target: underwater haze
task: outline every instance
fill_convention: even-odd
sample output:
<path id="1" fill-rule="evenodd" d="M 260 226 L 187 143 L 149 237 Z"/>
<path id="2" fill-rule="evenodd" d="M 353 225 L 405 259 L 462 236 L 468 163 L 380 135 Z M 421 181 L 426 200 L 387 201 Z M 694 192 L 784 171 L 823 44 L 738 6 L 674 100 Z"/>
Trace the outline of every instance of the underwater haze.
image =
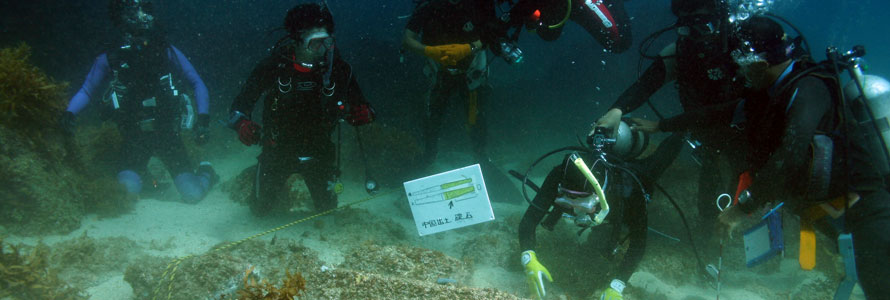
<path id="1" fill-rule="evenodd" d="M 339 209 L 318 216 L 303 176 L 290 177 L 286 193 L 292 207 L 265 218 L 253 215 L 249 206 L 260 148 L 243 146 L 236 131 L 227 128 L 231 106 L 253 69 L 285 33 L 281 28 L 287 9 L 306 1 L 154 0 L 155 15 L 168 40 L 184 53 L 209 89 L 210 139 L 203 147 L 182 135 L 188 154 L 195 161 L 211 161 L 220 180 L 199 204 L 183 204 L 162 159 L 150 159 L 143 194 L 136 198 L 117 185 L 116 166 L 123 138 L 112 122 L 101 119 L 97 96 L 77 119 L 77 132 L 70 137 L 58 130 L 58 117 L 81 87 L 97 56 L 115 46 L 119 34 L 109 18 L 107 1 L 38 0 L 0 2 L 0 81 L 0 146 L 0 299 L 529 299 L 518 238 L 520 221 L 529 206 L 522 198 L 492 201 L 493 221 L 420 237 L 402 182 L 477 164 L 465 123 L 467 108 L 453 103 L 444 114 L 437 161 L 424 169 L 420 164 L 429 84 L 422 71 L 427 58 L 401 50 L 404 29 L 415 4 L 412 0 L 359 1 L 326 0 L 336 24 L 336 47 L 351 66 L 361 90 L 376 112 L 375 123 L 362 128 L 361 142 L 347 123 L 331 137 L 339 145 L 339 177 L 345 188 L 339 196 Z M 636 0 L 624 2 L 632 21 L 633 47 L 620 54 L 608 52 L 577 24 L 569 22 L 558 40 L 550 42 L 524 31 L 517 43 L 526 55 L 520 64 L 508 64 L 496 57 L 490 67 L 492 93 L 484 110 L 488 131 L 486 171 L 488 190 L 518 195 L 522 184 L 507 171 L 523 173 L 544 153 L 564 146 L 577 146 L 595 123 L 651 62 L 637 52 L 644 37 L 675 23 L 668 0 Z M 785 213 L 785 253 L 755 267 L 746 267 L 744 245 L 739 235 L 724 240 L 698 229 L 690 233 L 664 192 L 652 191 L 645 256 L 624 290 L 624 299 L 830 299 L 844 276 L 844 266 L 833 236 L 817 234 L 818 258 L 815 270 L 803 271 L 798 264 L 797 219 Z M 770 12 L 786 18 L 805 35 L 818 62 L 829 45 L 844 50 L 864 44 L 867 73 L 890 78 L 890 40 L 884 35 L 890 26 L 888 1 L 775 0 Z M 538 229 L 538 257 L 553 274 L 545 299 L 598 299 L 619 267 L 598 243 L 610 235 L 595 228 L 582 233 L 562 219 L 553 231 Z M 696 210 L 697 165 L 686 148 L 658 181 L 678 201 L 691 227 L 700 224 Z M 653 105 L 663 116 L 682 113 L 675 86 L 667 85 L 652 96 Z M 540 185 L 551 168 L 561 162 L 562 154 L 546 158 L 530 172 L 528 179 Z M 696 255 L 707 265 L 723 261 L 720 282 L 700 273 Z M 650 55 L 677 37 L 672 30 L 655 40 Z M 364 187 L 370 173 L 380 182 L 380 191 L 371 196 Z M 631 116 L 654 119 L 657 114 L 644 105 Z M 851 299 L 866 299 L 858 287 Z M 659 142 L 668 135 L 660 132 L 652 139 Z"/>

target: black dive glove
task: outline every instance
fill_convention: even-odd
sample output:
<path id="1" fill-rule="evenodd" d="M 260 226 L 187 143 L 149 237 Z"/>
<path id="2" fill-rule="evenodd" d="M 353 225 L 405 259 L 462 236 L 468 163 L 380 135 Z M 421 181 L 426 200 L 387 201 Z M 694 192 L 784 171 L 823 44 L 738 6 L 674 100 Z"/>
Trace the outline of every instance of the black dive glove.
<path id="1" fill-rule="evenodd" d="M 75 122 L 76 116 L 72 112 L 68 111 L 64 111 L 58 122 L 61 130 L 65 135 L 69 136 L 73 136 L 75 131 Z"/>
<path id="2" fill-rule="evenodd" d="M 206 144 L 209 139 L 209 135 L 210 131 L 209 128 L 210 118 L 208 114 L 199 114 L 197 118 L 197 122 L 195 130 L 195 140 L 198 145 L 202 145 Z"/>

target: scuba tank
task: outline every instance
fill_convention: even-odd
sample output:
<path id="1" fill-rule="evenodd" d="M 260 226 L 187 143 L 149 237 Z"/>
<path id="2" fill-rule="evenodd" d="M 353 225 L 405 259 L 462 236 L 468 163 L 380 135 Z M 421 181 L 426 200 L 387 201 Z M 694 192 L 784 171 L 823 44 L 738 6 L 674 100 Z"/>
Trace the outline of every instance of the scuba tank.
<path id="1" fill-rule="evenodd" d="M 868 143 L 867 148 L 871 153 L 887 153 L 884 151 L 890 151 L 887 147 L 890 143 L 890 107 L 890 82 L 883 78 L 875 75 L 861 75 L 860 81 L 865 95 L 864 98 L 855 80 L 850 82 L 844 87 L 844 95 L 850 102 L 854 118 L 858 121 L 859 125 L 871 129 L 863 130 L 866 134 Z M 876 157 L 879 170 L 883 175 L 890 175 L 890 163 L 886 155 Z"/>
<path id="2" fill-rule="evenodd" d="M 843 95 L 859 127 L 866 136 L 866 145 L 862 145 L 871 153 L 879 153 L 883 155 L 873 155 L 873 159 L 878 160 L 874 163 L 883 177 L 890 175 L 890 130 L 890 82 L 881 76 L 863 74 L 863 66 L 864 62 L 861 57 L 865 55 L 865 50 L 863 46 L 854 46 L 854 49 L 842 54 L 832 48 L 828 50 L 830 59 L 841 60 L 853 79 L 843 87 Z"/>
<path id="3" fill-rule="evenodd" d="M 618 127 L 615 144 L 612 147 L 611 151 L 616 154 L 625 159 L 633 159 L 639 157 L 647 148 L 649 144 L 649 137 L 648 133 L 640 131 L 632 131 L 628 123 L 632 121 L 626 119 L 621 121 Z"/>

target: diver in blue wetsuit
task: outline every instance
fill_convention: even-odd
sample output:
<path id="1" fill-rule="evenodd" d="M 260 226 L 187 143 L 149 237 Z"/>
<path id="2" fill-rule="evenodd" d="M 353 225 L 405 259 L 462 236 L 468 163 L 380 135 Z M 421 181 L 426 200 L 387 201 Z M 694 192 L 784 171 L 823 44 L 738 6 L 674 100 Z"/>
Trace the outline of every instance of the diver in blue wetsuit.
<path id="1" fill-rule="evenodd" d="M 140 194 L 147 164 L 151 156 L 158 156 L 166 166 L 184 202 L 196 203 L 203 199 L 218 177 L 208 162 L 201 162 L 197 169 L 189 157 L 180 136 L 180 128 L 191 128 L 197 122 L 194 132 L 197 144 L 207 143 L 209 129 L 209 103 L 208 90 L 200 77 L 183 53 L 164 39 L 152 14 L 151 0 L 112 0 L 109 5 L 110 17 L 123 35 L 121 46 L 103 53 L 97 57 L 82 87 L 71 99 L 60 123 L 68 134 L 74 133 L 75 116 L 85 108 L 92 98 L 103 97 L 104 115 L 115 121 L 123 138 L 120 171 L 117 176 L 118 181 L 132 194 Z M 189 99 L 179 92 L 176 87 L 179 79 L 184 79 L 190 83 L 195 95 L 197 113 L 193 110 Z M 106 84 L 110 84 L 107 90 L 103 89 Z"/>

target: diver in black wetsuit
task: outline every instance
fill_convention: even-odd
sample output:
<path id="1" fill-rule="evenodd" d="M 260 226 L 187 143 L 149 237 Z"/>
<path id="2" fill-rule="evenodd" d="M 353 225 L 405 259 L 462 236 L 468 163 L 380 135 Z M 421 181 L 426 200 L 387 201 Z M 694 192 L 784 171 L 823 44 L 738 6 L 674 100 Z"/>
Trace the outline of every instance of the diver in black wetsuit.
<path id="1" fill-rule="evenodd" d="M 542 1 L 520 0 L 511 6 L 508 12 L 498 16 L 498 10 L 504 1 L 479 1 L 485 5 L 493 19 L 483 30 L 483 42 L 490 47 L 495 54 L 504 57 L 509 62 L 516 62 L 516 58 L 511 58 L 515 53 L 515 44 L 523 27 L 534 32 L 543 39 L 549 41 L 556 40 L 561 34 L 565 24 L 570 20 L 582 27 L 601 45 L 610 52 L 620 53 L 630 48 L 632 41 L 630 18 L 624 8 L 624 0 L 546 0 Z"/>
<path id="2" fill-rule="evenodd" d="M 771 203 L 783 202 L 804 219 L 815 219 L 826 215 L 840 221 L 840 231 L 852 233 L 856 269 L 860 283 L 867 299 L 885 299 L 890 293 L 890 287 L 887 283 L 890 276 L 890 197 L 882 179 L 874 165 L 876 161 L 864 147 L 866 140 L 863 130 L 841 102 L 836 74 L 806 59 L 792 59 L 793 46 L 778 23 L 769 18 L 756 16 L 741 24 L 739 48 L 733 51 L 733 56 L 750 87 L 741 103 L 734 107 L 719 106 L 713 107 L 697 115 L 715 118 L 732 118 L 737 126 L 744 129 L 751 148 L 748 157 L 752 182 L 737 198 L 738 205 L 730 207 L 721 214 L 720 220 L 733 230 L 746 215 Z"/>
<path id="3" fill-rule="evenodd" d="M 332 16 L 326 7 L 316 4 L 300 4 L 288 11 L 284 24 L 288 34 L 272 51 L 271 55 L 259 63 L 251 73 L 242 90 L 232 103 L 229 126 L 238 132 L 240 141 L 246 145 L 260 144 L 263 148 L 257 165 L 256 194 L 250 202 L 252 212 L 260 216 L 277 211 L 287 211 L 290 207 L 283 203 L 286 181 L 292 173 L 301 173 L 317 210 L 322 211 L 338 207 L 336 195 L 342 188 L 337 179 L 339 171 L 335 159 L 337 149 L 331 139 L 331 133 L 342 119 L 354 126 L 359 126 L 372 122 L 375 114 L 363 95 L 348 63 L 342 60 L 334 48 L 334 25 Z M 251 119 L 251 114 L 257 101 L 264 96 L 262 127 Z"/>
<path id="4" fill-rule="evenodd" d="M 424 72 L 431 82 L 428 100 L 427 119 L 424 125 L 424 138 L 425 144 L 424 163 L 428 165 L 435 161 L 438 151 L 438 135 L 451 98 L 456 95 L 461 97 L 467 108 L 467 124 L 475 153 L 481 161 L 484 157 L 487 132 L 485 123 L 484 108 L 491 90 L 487 82 L 489 71 L 486 56 L 481 39 L 481 24 L 488 20 L 474 1 L 459 1 L 431 0 L 419 4 L 411 16 L 404 32 L 403 45 L 407 50 L 428 57 Z"/>
<path id="5" fill-rule="evenodd" d="M 608 185 L 603 189 L 611 209 L 609 215 L 611 231 L 609 241 L 596 241 L 609 243 L 608 252 L 599 255 L 614 257 L 613 249 L 618 248 L 625 240 L 629 240 L 627 250 L 610 285 L 602 292 L 601 299 L 620 300 L 626 283 L 635 271 L 645 251 L 648 226 L 647 213 L 648 192 L 652 187 L 653 183 L 669 165 L 684 141 L 681 136 L 673 135 L 664 140 L 653 154 L 645 159 L 623 162 L 616 156 L 605 154 L 609 161 L 597 161 L 600 157 L 584 157 L 588 163 L 605 167 L 592 169 L 596 177 L 602 178 L 604 172 L 609 172 Z M 522 260 L 532 297 L 540 299 L 545 296 L 544 277 L 553 282 L 549 272 L 538 260 L 536 252 L 536 229 L 539 224 L 548 230 L 552 230 L 558 221 L 567 213 L 575 219 L 575 224 L 585 229 L 592 225 L 590 216 L 585 214 L 590 207 L 591 199 L 597 199 L 591 184 L 568 155 L 562 164 L 558 165 L 550 171 L 532 202 L 520 221 L 519 230 L 520 249 L 523 249 Z M 591 227 L 590 230 L 605 230 Z"/>
<path id="6" fill-rule="evenodd" d="M 662 87 L 672 82 L 677 86 L 681 104 L 685 112 L 716 104 L 733 103 L 737 100 L 738 86 L 733 81 L 735 66 L 723 45 L 726 35 L 720 33 L 721 24 L 728 21 L 720 14 L 714 0 L 672 0 L 672 11 L 678 18 L 675 28 L 678 34 L 676 42 L 664 48 L 636 82 L 625 90 L 604 116 L 598 119 L 596 123 L 599 127 L 615 128 L 622 116 L 635 110 L 648 101 L 649 97 Z M 728 161 L 733 174 L 742 173 L 744 157 L 744 138 L 738 131 L 731 128 L 728 119 L 721 123 L 704 123 L 702 119 L 674 116 L 658 121 L 635 119 L 633 129 L 648 132 L 672 132 L 689 135 L 689 144 L 694 146 L 693 154 L 700 165 L 698 183 L 698 206 L 701 228 L 712 228 L 718 211 L 712 201 L 727 188 L 734 179 L 722 178 L 717 164 L 722 157 Z"/>

